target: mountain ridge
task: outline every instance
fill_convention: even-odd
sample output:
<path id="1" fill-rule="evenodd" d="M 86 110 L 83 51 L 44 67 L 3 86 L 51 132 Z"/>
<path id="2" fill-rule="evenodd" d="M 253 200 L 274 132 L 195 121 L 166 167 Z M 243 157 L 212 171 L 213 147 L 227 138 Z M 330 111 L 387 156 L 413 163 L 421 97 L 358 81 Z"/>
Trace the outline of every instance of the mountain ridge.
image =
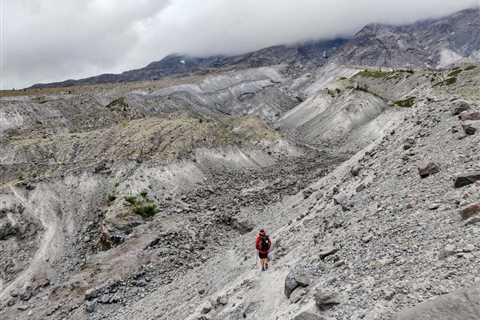
<path id="1" fill-rule="evenodd" d="M 168 55 L 161 60 L 152 62 L 142 68 L 126 71 L 119 74 L 104 74 L 77 80 L 70 79 L 65 81 L 41 84 L 35 84 L 30 88 L 66 87 L 76 85 L 83 85 L 107 83 L 126 82 L 154 80 L 158 80 L 163 77 L 175 75 L 181 76 L 196 73 L 207 73 L 211 71 L 232 68 L 243 69 L 273 65 L 285 63 L 290 64 L 296 62 L 300 62 L 317 66 L 323 65 L 326 61 L 328 56 L 333 55 L 334 51 L 348 41 L 342 37 L 331 40 L 327 40 L 307 41 L 302 43 L 290 45 L 278 45 L 265 48 L 255 51 L 237 55 L 230 56 L 222 55 L 216 55 L 204 57 L 197 57 L 189 55 L 176 53 Z"/>
<path id="2" fill-rule="evenodd" d="M 442 17 L 423 20 L 404 25 L 391 25 L 379 23 L 371 23 L 366 25 L 351 38 L 338 38 L 327 40 L 316 40 L 287 45 L 277 45 L 238 55 L 215 55 L 203 57 L 175 53 L 169 55 L 158 61 L 151 62 L 144 67 L 115 74 L 108 73 L 76 80 L 71 79 L 59 82 L 34 84 L 31 88 L 69 87 L 67 86 L 156 80 L 168 76 L 180 76 L 192 74 L 201 74 L 228 69 L 242 69 L 280 64 L 301 64 L 309 68 L 317 68 L 322 66 L 328 61 L 333 61 L 339 64 L 352 64 L 376 67 L 411 68 L 432 68 L 443 67 L 466 59 L 480 61 L 480 34 L 475 31 L 480 30 L 480 8 L 470 8 Z"/>

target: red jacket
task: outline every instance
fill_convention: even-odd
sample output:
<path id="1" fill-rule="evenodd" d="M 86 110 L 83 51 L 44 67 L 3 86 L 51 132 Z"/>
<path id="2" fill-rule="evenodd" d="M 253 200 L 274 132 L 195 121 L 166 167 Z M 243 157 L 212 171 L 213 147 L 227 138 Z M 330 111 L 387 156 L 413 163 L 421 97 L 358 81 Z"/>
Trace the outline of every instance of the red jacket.
<path id="1" fill-rule="evenodd" d="M 269 244 L 269 248 L 266 250 L 262 250 L 261 245 L 262 240 L 260 234 L 258 234 L 256 240 L 256 248 L 258 252 L 266 254 L 267 253 L 268 253 L 271 246 L 271 241 L 269 237 L 270 236 L 265 236 L 268 238 Z"/>

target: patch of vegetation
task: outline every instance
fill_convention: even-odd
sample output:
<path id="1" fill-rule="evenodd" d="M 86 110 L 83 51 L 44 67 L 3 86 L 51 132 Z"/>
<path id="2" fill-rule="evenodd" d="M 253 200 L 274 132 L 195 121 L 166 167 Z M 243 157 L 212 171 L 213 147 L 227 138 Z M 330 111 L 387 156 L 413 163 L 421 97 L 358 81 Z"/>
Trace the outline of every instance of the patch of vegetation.
<path id="1" fill-rule="evenodd" d="M 463 70 L 468 71 L 473 70 L 477 68 L 477 66 L 473 65 L 471 65 L 467 67 Z"/>
<path id="2" fill-rule="evenodd" d="M 342 80 L 347 80 L 347 78 L 345 77 L 340 77 L 339 80 L 344 81 Z"/>
<path id="3" fill-rule="evenodd" d="M 455 69 L 448 74 L 448 78 L 454 78 L 460 74 L 463 70 L 461 69 L 456 69 L 455 71 Z"/>
<path id="4" fill-rule="evenodd" d="M 439 82 L 435 84 L 434 83 L 434 87 L 441 86 L 449 86 L 455 84 L 457 82 L 457 78 L 455 77 L 450 77 L 452 78 L 447 78 L 446 80 Z"/>
<path id="5" fill-rule="evenodd" d="M 148 198 L 147 192 L 141 192 L 140 197 L 136 196 L 131 196 L 125 197 L 125 200 L 132 208 L 133 213 L 139 215 L 144 218 L 150 218 L 157 214 L 160 211 L 157 206 L 153 201 Z"/>
<path id="6" fill-rule="evenodd" d="M 412 106 L 416 103 L 416 99 L 415 97 L 411 97 L 403 100 L 399 100 L 394 102 L 394 105 L 400 107 L 407 108 L 414 107 Z"/>
<path id="7" fill-rule="evenodd" d="M 152 202 L 134 206 L 133 211 L 134 213 L 143 217 L 144 218 L 148 218 L 152 217 L 159 212 L 159 210 L 156 205 Z"/>
<path id="8" fill-rule="evenodd" d="M 370 70 L 366 69 L 358 73 L 358 76 L 365 77 L 373 78 L 377 79 L 384 78 L 391 74 L 391 72 L 385 72 L 381 70 Z"/>
<path id="9" fill-rule="evenodd" d="M 109 194 L 107 197 L 107 199 L 109 203 L 113 202 L 118 198 L 113 194 Z"/>
<path id="10" fill-rule="evenodd" d="M 42 96 L 39 96 L 35 97 L 31 100 L 39 104 L 43 104 L 48 102 L 48 99 L 46 97 Z"/>
<path id="11" fill-rule="evenodd" d="M 136 205 L 137 201 L 136 197 L 134 196 L 127 196 L 126 198 L 125 196 L 125 200 L 128 204 L 132 205 Z"/>

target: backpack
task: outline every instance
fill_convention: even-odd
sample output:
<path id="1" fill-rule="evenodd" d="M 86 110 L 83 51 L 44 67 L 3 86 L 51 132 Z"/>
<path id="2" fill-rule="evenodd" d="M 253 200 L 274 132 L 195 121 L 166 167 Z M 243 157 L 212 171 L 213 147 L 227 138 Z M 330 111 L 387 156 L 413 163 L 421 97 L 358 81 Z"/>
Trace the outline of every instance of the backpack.
<path id="1" fill-rule="evenodd" d="M 270 244 L 271 246 L 270 240 L 268 236 L 262 236 L 261 239 L 260 246 L 261 250 L 263 250 L 265 251 L 270 249 Z"/>

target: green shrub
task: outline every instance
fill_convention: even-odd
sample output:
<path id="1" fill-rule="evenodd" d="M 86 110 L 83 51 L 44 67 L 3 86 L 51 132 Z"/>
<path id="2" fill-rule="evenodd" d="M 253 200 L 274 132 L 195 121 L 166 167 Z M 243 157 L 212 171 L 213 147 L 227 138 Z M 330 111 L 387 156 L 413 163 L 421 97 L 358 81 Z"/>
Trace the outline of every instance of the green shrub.
<path id="1" fill-rule="evenodd" d="M 156 204 L 148 198 L 148 193 L 144 191 L 140 193 L 140 197 L 136 196 L 131 196 L 125 197 L 125 201 L 133 207 L 132 209 L 133 213 L 141 216 L 144 218 L 149 218 L 154 216 L 159 210 Z"/>
<path id="2" fill-rule="evenodd" d="M 135 205 L 137 204 L 137 200 L 135 196 L 127 196 L 126 198 L 125 196 L 125 201 L 131 205 Z"/>
<path id="3" fill-rule="evenodd" d="M 107 197 L 108 202 L 112 202 L 116 200 L 117 198 L 115 195 L 111 194 L 110 193 Z"/>
<path id="4" fill-rule="evenodd" d="M 415 97 L 411 97 L 403 100 L 399 100 L 394 102 L 394 105 L 400 107 L 409 108 L 413 106 L 416 102 L 416 98 Z"/>
<path id="5" fill-rule="evenodd" d="M 364 77 L 374 78 L 378 79 L 380 78 L 384 78 L 390 74 L 390 72 L 385 72 L 381 70 L 370 70 L 366 69 L 358 73 L 359 76 Z"/>
<path id="6" fill-rule="evenodd" d="M 458 70 L 451 71 L 448 75 L 449 78 L 453 78 L 459 75 L 463 70 L 461 69 L 456 69 Z"/>
<path id="7" fill-rule="evenodd" d="M 467 67 L 466 66 L 465 71 L 468 71 L 473 70 L 477 68 L 477 66 L 473 65 L 471 65 Z"/>
<path id="8" fill-rule="evenodd" d="M 453 78 L 447 78 L 446 80 L 439 82 L 435 84 L 434 83 L 434 87 L 439 86 L 445 86 L 443 85 L 448 86 L 454 84 L 457 82 L 457 78 L 455 77 L 451 77 Z"/>
<path id="9" fill-rule="evenodd" d="M 147 202 L 145 203 L 138 204 L 134 206 L 133 211 L 134 213 L 143 217 L 144 218 L 148 218 L 152 217 L 159 212 L 159 210 L 154 202 Z"/>

